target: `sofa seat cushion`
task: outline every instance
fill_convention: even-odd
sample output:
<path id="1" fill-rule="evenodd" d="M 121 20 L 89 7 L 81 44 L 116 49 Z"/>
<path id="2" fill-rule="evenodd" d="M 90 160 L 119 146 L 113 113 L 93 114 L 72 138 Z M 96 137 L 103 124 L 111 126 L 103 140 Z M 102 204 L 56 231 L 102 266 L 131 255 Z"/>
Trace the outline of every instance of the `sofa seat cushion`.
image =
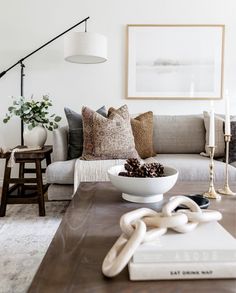
<path id="1" fill-rule="evenodd" d="M 60 161 L 54 162 L 47 167 L 46 171 L 46 175 L 47 183 L 54 184 L 74 184 L 74 170 L 76 159 L 74 159 L 72 160 L 64 161 Z"/>
<path id="2" fill-rule="evenodd" d="M 47 195 L 48 193 L 48 199 L 51 200 L 71 200 L 73 196 L 73 191 L 74 186 L 71 184 L 51 184 L 48 189 Z"/>
<path id="3" fill-rule="evenodd" d="M 183 181 L 205 181 L 209 180 L 209 158 L 196 154 L 160 154 L 154 157 L 156 160 L 164 165 L 172 166 L 179 170 L 179 176 L 178 180 Z M 220 161 L 214 160 L 215 172 L 215 181 L 222 182 L 225 177 L 225 163 Z M 235 182 L 236 178 L 236 168 L 230 165 L 229 166 L 229 179 Z"/>

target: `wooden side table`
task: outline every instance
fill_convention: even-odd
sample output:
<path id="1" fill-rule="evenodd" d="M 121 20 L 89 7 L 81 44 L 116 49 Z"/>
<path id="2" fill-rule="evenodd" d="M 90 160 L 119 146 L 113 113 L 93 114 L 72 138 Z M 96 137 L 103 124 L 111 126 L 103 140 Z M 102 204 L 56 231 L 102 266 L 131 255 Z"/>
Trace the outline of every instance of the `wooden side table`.
<path id="1" fill-rule="evenodd" d="M 7 204 L 22 204 L 37 203 L 39 207 L 39 216 L 45 216 L 45 210 L 44 195 L 48 188 L 48 184 L 43 185 L 42 173 L 45 173 L 46 169 L 41 167 L 41 161 L 46 160 L 47 167 L 51 162 L 52 146 L 44 146 L 41 150 L 33 151 L 15 152 L 15 162 L 19 164 L 19 178 L 11 178 L 11 168 L 7 166 L 11 155 L 11 151 L 0 155 L 0 159 L 1 158 L 5 159 L 5 167 L 4 178 L 3 182 L 1 203 L 0 210 L 0 217 L 5 216 L 6 212 L 6 208 Z M 27 163 L 35 163 L 35 168 L 26 168 L 25 165 Z M 36 174 L 36 177 L 25 178 L 24 174 Z M 14 184 L 11 187 L 10 184 Z"/>

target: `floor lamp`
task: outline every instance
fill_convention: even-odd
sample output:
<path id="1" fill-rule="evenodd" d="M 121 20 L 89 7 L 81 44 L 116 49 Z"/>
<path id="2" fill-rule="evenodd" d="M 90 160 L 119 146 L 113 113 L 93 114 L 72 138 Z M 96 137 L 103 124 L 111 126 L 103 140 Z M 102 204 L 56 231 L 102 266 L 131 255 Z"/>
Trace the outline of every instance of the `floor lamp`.
<path id="1" fill-rule="evenodd" d="M 20 59 L 15 63 L 4 71 L 0 73 L 0 78 L 2 78 L 6 73 L 19 64 L 21 66 L 20 79 L 20 95 L 24 97 L 24 80 L 25 72 L 24 74 L 25 64 L 22 62 L 43 48 L 81 24 L 85 23 L 85 32 L 72 32 L 65 36 L 64 43 L 64 57 L 66 61 L 75 63 L 88 64 L 92 64 L 105 62 L 107 59 L 107 42 L 106 37 L 100 34 L 95 33 L 87 32 L 87 20 L 91 17 L 87 17 L 66 30 L 44 44 L 32 52 Z M 21 122 L 21 145 L 24 145 L 24 141 L 23 134 L 24 124 L 22 119 Z"/>

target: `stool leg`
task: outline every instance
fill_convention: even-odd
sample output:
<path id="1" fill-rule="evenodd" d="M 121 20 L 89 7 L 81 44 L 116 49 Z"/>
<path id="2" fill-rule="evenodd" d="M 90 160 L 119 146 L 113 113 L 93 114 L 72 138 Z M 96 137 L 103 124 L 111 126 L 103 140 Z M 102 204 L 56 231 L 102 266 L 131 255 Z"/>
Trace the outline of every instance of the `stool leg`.
<path id="1" fill-rule="evenodd" d="M 11 168 L 10 168 L 6 165 L 8 165 L 9 158 L 7 158 L 5 164 L 4 178 L 3 182 L 2 193 L 1 201 L 0 212 L 0 217 L 4 217 L 6 213 L 7 197 L 8 196 L 9 184 L 11 172 Z"/>
<path id="2" fill-rule="evenodd" d="M 19 168 L 19 178 L 22 179 L 24 178 L 24 173 L 25 163 L 22 163 L 21 161 Z M 18 190 L 18 195 L 21 196 L 19 195 L 23 196 L 24 194 L 24 184 L 20 184 Z"/>
<path id="3" fill-rule="evenodd" d="M 51 154 L 47 154 L 46 157 L 46 164 L 47 166 L 51 164 Z"/>
<path id="4" fill-rule="evenodd" d="M 36 160 L 35 162 L 36 166 L 36 170 L 37 186 L 38 196 L 39 212 L 39 216 L 45 216 L 45 204 L 44 199 L 43 186 L 42 175 L 41 166 L 41 162 L 40 160 Z"/>

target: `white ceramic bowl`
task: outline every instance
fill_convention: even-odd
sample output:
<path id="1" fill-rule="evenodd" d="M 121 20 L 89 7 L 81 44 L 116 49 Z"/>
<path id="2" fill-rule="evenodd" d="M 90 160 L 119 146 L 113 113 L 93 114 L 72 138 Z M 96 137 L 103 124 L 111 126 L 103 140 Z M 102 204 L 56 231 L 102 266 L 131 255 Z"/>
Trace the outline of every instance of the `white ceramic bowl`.
<path id="1" fill-rule="evenodd" d="M 169 191 L 175 184 L 177 180 L 178 176 L 178 171 L 172 167 L 164 166 L 164 171 L 165 177 L 147 178 L 127 177 L 118 175 L 120 171 L 125 171 L 124 167 L 125 166 L 121 165 L 111 167 L 108 171 L 108 175 L 112 184 L 119 190 L 122 192 L 122 196 L 125 200 L 133 202 L 142 203 L 148 203 L 161 201 L 163 198 L 163 194 Z"/>

